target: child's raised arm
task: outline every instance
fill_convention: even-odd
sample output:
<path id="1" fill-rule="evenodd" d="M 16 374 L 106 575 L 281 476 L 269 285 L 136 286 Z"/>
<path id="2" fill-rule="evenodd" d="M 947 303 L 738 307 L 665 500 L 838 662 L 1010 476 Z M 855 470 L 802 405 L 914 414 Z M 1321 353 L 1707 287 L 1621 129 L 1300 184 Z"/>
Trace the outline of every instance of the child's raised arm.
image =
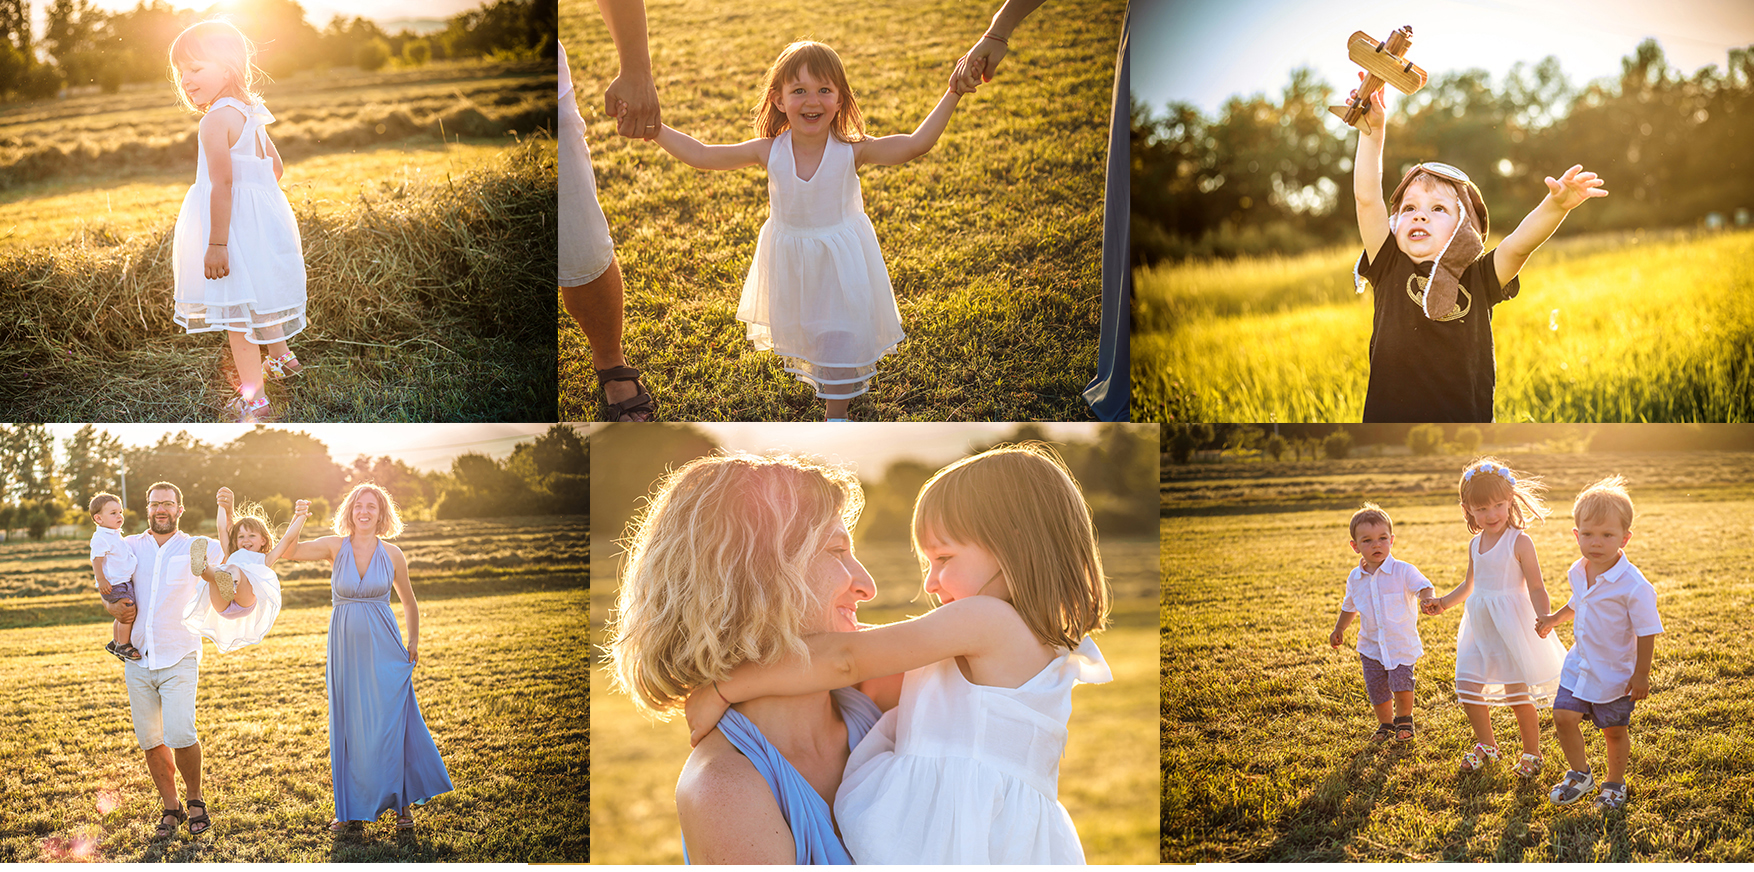
<path id="1" fill-rule="evenodd" d="M 222 555 L 229 557 L 231 550 L 229 539 L 229 528 L 234 510 L 234 494 L 228 487 L 221 487 L 216 495 L 216 524 L 217 532 L 216 539 L 220 546 Z"/>
<path id="2" fill-rule="evenodd" d="M 955 90 L 953 73 L 951 89 L 946 91 L 937 104 L 912 134 L 897 134 L 869 139 L 853 143 L 856 167 L 871 164 L 886 166 L 900 165 L 923 155 L 932 149 L 946 128 L 961 95 Z"/>
<path id="3" fill-rule="evenodd" d="M 292 547 L 297 543 L 303 524 L 309 513 L 309 500 L 298 500 L 295 505 L 295 515 L 287 530 L 269 553 L 265 556 L 265 564 L 270 567 Z"/>
<path id="4" fill-rule="evenodd" d="M 773 695 L 797 695 L 851 686 L 867 679 L 888 676 L 957 656 L 977 657 L 1001 651 L 1019 639 L 1019 631 L 1032 642 L 1034 638 L 1010 604 L 993 597 L 975 596 L 952 602 L 916 618 L 863 631 L 812 634 L 808 639 L 809 660 L 789 654 L 770 666 L 747 662 L 736 667 L 727 679 L 695 688 L 684 705 L 693 745 L 710 732 L 731 704 Z"/>
<path id="5" fill-rule="evenodd" d="M 773 140 L 765 138 L 752 139 L 733 145 L 707 145 L 666 125 L 661 125 L 654 141 L 668 153 L 692 167 L 704 170 L 732 170 L 752 166 L 765 166 Z"/>
<path id="6" fill-rule="evenodd" d="M 1386 136 L 1386 113 L 1384 93 L 1386 89 L 1379 88 L 1370 98 L 1365 118 L 1372 130 L 1368 135 L 1360 131 L 1354 165 L 1354 189 L 1358 227 L 1367 258 L 1374 258 L 1381 249 L 1391 232 L 1387 207 L 1384 201 L 1382 179 L 1382 158 Z"/>
<path id="7" fill-rule="evenodd" d="M 1554 233 L 1570 211 L 1589 199 L 1608 196 L 1608 192 L 1602 189 L 1604 182 L 1596 173 L 1583 171 L 1582 165 L 1574 165 L 1557 180 L 1552 177 L 1545 178 L 1549 193 L 1501 243 L 1494 254 L 1496 273 L 1501 286 L 1515 278 L 1533 252 Z"/>

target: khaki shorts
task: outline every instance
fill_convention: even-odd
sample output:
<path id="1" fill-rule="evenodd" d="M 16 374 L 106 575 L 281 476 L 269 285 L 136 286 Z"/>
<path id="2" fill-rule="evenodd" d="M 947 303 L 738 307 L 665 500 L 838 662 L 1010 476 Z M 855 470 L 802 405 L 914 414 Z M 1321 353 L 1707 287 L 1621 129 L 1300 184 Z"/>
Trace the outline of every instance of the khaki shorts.
<path id="1" fill-rule="evenodd" d="M 558 197 L 559 286 L 566 287 L 584 285 L 600 277 L 614 260 L 614 249 L 605 215 L 599 203 L 589 149 L 585 139 L 585 123 L 577 108 L 574 91 L 561 95 L 558 153 L 559 190 Z"/>
<path id="2" fill-rule="evenodd" d="M 191 653 L 171 666 L 159 669 L 148 669 L 133 660 L 125 664 L 124 671 L 129 696 L 133 726 L 141 749 L 150 750 L 164 744 L 176 749 L 188 748 L 198 742 L 195 721 L 195 707 L 198 678 L 198 653 Z"/>

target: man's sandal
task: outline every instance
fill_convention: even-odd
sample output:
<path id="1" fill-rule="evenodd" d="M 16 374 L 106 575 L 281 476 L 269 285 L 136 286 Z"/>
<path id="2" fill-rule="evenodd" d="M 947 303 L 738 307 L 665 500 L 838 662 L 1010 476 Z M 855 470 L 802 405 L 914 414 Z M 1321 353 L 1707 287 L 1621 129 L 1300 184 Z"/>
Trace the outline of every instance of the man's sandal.
<path id="1" fill-rule="evenodd" d="M 1395 728 L 1392 724 L 1386 723 L 1380 723 L 1378 728 L 1370 738 L 1371 744 L 1381 744 L 1395 739 Z"/>
<path id="2" fill-rule="evenodd" d="M 641 371 L 631 366 L 624 365 L 595 371 L 601 394 L 601 410 L 606 421 L 623 422 L 648 421 L 652 419 L 655 409 L 653 399 L 644 384 Z M 609 401 L 606 388 L 609 382 L 630 381 L 635 384 L 635 394 L 628 399 L 613 403 Z"/>
<path id="3" fill-rule="evenodd" d="M 1498 760 L 1500 756 L 1499 750 L 1494 746 L 1476 742 L 1471 750 L 1465 753 L 1459 765 L 1459 771 L 1465 773 L 1477 771 L 1485 767 L 1488 762 Z"/>
<path id="4" fill-rule="evenodd" d="M 188 816 L 187 823 L 191 835 L 199 836 L 211 828 L 211 820 L 204 800 L 192 799 L 185 802 L 186 806 L 190 809 L 200 808 L 200 814 L 192 814 Z"/>
<path id="5" fill-rule="evenodd" d="M 1416 729 L 1411 716 L 1399 716 L 1394 719 L 1394 727 L 1396 731 L 1396 742 L 1408 742 L 1414 740 L 1416 736 Z"/>
<path id="6" fill-rule="evenodd" d="M 189 818 L 181 808 L 176 809 L 163 809 L 160 819 L 155 832 L 155 838 L 170 838 L 180 826 Z"/>

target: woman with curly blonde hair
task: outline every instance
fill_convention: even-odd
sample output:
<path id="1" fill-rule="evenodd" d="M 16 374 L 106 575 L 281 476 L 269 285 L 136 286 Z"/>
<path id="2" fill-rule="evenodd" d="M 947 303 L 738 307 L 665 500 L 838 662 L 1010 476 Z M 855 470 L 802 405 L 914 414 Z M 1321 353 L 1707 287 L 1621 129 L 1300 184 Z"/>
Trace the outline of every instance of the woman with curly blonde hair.
<path id="1" fill-rule="evenodd" d="M 786 654 L 803 654 L 809 633 L 857 631 L 857 605 L 875 596 L 875 582 L 854 555 L 851 533 L 864 502 L 858 481 L 851 471 L 796 457 L 738 455 L 698 458 L 662 480 L 646 511 L 631 526 L 617 603 L 611 621 L 610 659 L 615 684 L 644 711 L 663 720 L 678 714 L 690 691 L 725 677 L 740 662 L 773 663 Z M 693 751 L 679 777 L 676 799 L 687 859 L 697 863 L 851 863 L 837 834 L 831 808 L 849 753 L 881 715 L 871 698 L 851 688 L 796 696 L 763 697 L 739 703 Z M 862 688 L 885 697 L 900 693 L 898 679 Z"/>

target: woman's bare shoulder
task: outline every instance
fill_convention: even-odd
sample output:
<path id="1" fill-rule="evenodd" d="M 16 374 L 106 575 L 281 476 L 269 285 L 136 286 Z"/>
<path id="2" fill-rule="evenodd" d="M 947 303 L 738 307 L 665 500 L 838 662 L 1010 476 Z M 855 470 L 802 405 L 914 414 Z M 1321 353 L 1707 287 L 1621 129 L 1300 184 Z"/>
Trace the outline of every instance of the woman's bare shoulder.
<path id="1" fill-rule="evenodd" d="M 712 732 L 693 750 L 678 780 L 675 797 L 680 820 L 692 863 L 794 863 L 795 848 L 790 829 L 773 798 L 772 790 L 756 768 L 717 731 Z"/>

